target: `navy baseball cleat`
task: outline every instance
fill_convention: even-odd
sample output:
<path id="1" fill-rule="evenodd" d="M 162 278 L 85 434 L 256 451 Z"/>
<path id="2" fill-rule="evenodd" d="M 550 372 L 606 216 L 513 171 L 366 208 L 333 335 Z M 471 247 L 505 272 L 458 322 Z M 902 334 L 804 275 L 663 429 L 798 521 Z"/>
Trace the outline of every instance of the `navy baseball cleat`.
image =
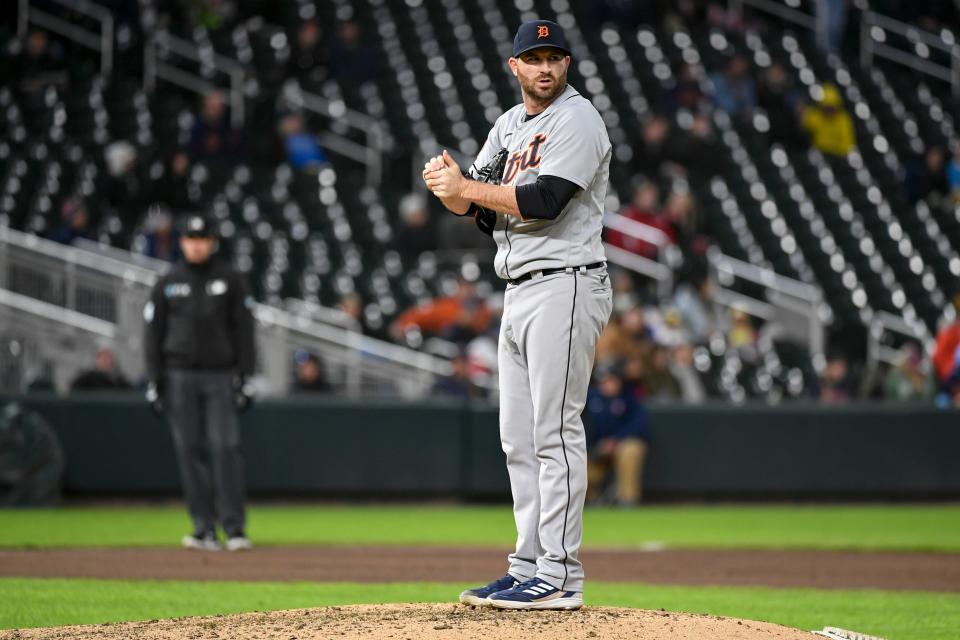
<path id="1" fill-rule="evenodd" d="M 494 607 L 502 609 L 564 610 L 573 610 L 580 609 L 583 605 L 582 592 L 562 591 L 539 578 L 534 578 L 508 589 L 497 592 L 489 596 L 489 603 Z"/>
<path id="2" fill-rule="evenodd" d="M 467 590 L 461 593 L 459 597 L 459 601 L 464 604 L 475 606 L 491 606 L 487 597 L 494 593 L 510 589 L 519 584 L 519 581 L 509 574 L 492 582 L 485 586 Z"/>

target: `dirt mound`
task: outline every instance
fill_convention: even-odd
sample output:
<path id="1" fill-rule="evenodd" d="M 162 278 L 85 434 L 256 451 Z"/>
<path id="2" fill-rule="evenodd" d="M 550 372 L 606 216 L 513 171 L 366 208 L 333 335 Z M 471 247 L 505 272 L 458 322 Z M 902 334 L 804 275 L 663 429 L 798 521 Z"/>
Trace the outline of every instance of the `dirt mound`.
<path id="1" fill-rule="evenodd" d="M 411 604 L 407 605 L 360 605 L 155 621 L 67 627 L 0 632 L 0 640 L 25 640 L 35 638 L 63 640 L 81 639 L 124 640 L 131 638 L 162 640 L 193 640 L 222 639 L 251 640 L 272 639 L 291 640 L 340 639 L 447 640 L 465 638 L 560 640 L 619 639 L 652 640 L 656 639 L 793 640 L 813 640 L 814 634 L 772 624 L 711 616 L 616 608 L 589 607 L 577 612 L 505 612 L 447 604 Z"/>

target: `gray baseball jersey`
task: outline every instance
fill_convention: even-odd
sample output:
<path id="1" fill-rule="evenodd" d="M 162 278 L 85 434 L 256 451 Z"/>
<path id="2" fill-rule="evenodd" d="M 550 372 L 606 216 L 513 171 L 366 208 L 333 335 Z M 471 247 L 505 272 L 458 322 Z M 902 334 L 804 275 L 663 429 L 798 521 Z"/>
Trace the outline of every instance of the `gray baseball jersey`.
<path id="1" fill-rule="evenodd" d="M 581 421 L 598 338 L 612 311 L 612 291 L 606 271 L 601 240 L 603 206 L 607 187 L 611 147 L 603 121 L 590 102 L 568 86 L 546 110 L 528 120 L 522 103 L 499 117 L 474 167 L 482 167 L 503 147 L 510 151 L 501 184 L 514 185 L 532 183 L 540 174 L 565 178 L 581 187 L 556 220 L 521 220 L 498 213 L 494 236 L 497 243 L 496 272 L 508 282 L 530 273 L 530 279 L 507 285 L 498 349 L 500 400 L 500 435 L 510 477 L 518 536 L 515 551 L 508 556 L 509 573 L 522 582 L 536 576 L 561 590 L 558 597 L 575 597 L 583 590 L 584 572 L 578 556 L 582 537 L 582 516 L 587 484 L 587 456 L 584 429 Z M 542 274 L 543 269 L 563 269 L 557 273 Z"/>
<path id="2" fill-rule="evenodd" d="M 590 264 L 605 260 L 600 236 L 608 181 L 611 145 L 601 116 L 589 101 L 568 85 L 548 108 L 529 119 L 522 102 L 498 118 L 470 171 L 474 176 L 477 169 L 487 164 L 500 149 L 506 148 L 509 153 L 501 184 L 518 186 L 535 182 L 539 175 L 552 175 L 572 182 L 581 188 L 555 220 L 521 220 L 499 213 L 493 236 L 497 244 L 495 270 L 500 278 L 511 280 L 535 270 Z"/>

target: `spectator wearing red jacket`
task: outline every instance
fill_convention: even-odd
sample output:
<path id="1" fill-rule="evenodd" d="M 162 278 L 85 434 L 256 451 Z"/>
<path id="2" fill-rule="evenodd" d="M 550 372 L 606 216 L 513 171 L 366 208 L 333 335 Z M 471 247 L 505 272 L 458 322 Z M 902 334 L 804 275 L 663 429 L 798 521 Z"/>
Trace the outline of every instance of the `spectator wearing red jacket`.
<path id="1" fill-rule="evenodd" d="M 658 229 L 666 234 L 670 239 L 674 241 L 673 231 L 667 218 L 661 211 L 659 203 L 660 193 L 658 185 L 652 181 L 638 181 L 630 204 L 622 209 L 620 214 L 629 219 Z M 650 242 L 620 231 L 609 229 L 607 233 L 607 242 L 636 254 L 652 259 L 657 259 L 658 247 Z"/>
<path id="2" fill-rule="evenodd" d="M 956 318 L 953 323 L 941 329 L 937 337 L 933 360 L 934 368 L 938 383 L 946 401 L 951 401 L 956 406 L 960 406 L 960 293 L 953 297 L 953 303 L 956 310 Z"/>

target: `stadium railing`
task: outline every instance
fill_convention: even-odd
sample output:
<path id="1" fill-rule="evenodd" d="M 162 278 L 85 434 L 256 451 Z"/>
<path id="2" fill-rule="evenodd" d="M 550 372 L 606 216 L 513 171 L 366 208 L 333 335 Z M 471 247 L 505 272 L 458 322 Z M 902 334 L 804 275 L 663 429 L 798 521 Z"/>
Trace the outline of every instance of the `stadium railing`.
<path id="1" fill-rule="evenodd" d="M 682 255 L 680 251 L 666 234 L 658 228 L 636 221 L 614 212 L 609 211 L 604 214 L 603 223 L 604 227 L 645 242 L 656 248 L 656 260 L 632 252 L 608 243 L 604 243 L 605 254 L 609 262 L 643 275 L 656 281 L 658 294 L 665 300 L 673 294 L 674 269 L 682 264 Z"/>
<path id="2" fill-rule="evenodd" d="M 960 99 L 960 46 L 954 38 L 950 40 L 919 28 L 872 11 L 864 11 L 861 22 L 860 53 L 861 65 L 867 68 L 872 67 L 874 57 L 883 58 L 946 82 L 950 83 L 952 94 L 955 98 Z M 907 40 L 914 47 L 914 52 L 894 47 L 886 43 L 886 32 L 891 32 Z M 949 56 L 949 65 L 940 64 L 929 59 L 931 49 L 939 50 Z"/>
<path id="3" fill-rule="evenodd" d="M 36 352 L 36 358 L 45 359 L 55 367 L 57 381 L 67 380 L 83 365 L 90 366 L 96 348 L 107 340 L 124 372 L 137 379 L 143 375 L 142 311 L 155 280 L 168 265 L 156 261 L 142 262 L 135 255 L 117 250 L 103 252 L 65 246 L 8 228 L 0 228 L 0 293 L 5 314 L 18 320 L 17 333 L 34 342 L 41 343 L 59 326 L 61 336 L 68 337 L 84 330 L 90 339 L 60 342 L 60 350 L 49 353 Z M 336 312 L 317 313 L 316 305 L 295 305 L 289 310 L 258 303 L 254 310 L 258 325 L 258 348 L 265 395 L 282 395 L 290 387 L 293 354 L 300 349 L 311 350 L 323 359 L 333 390 L 349 397 L 422 397 L 428 393 L 438 377 L 452 373 L 450 360 L 365 336 L 332 320 Z M 41 328 L 31 317 L 41 317 L 49 324 Z M 24 369 L 38 370 L 42 363 L 37 360 Z"/>
<path id="4" fill-rule="evenodd" d="M 109 76 L 113 68 L 114 46 L 114 18 L 109 9 L 87 0 L 47 0 L 47 4 L 57 5 L 88 17 L 99 23 L 99 33 L 72 23 L 54 14 L 34 6 L 30 0 L 19 0 L 17 30 L 18 38 L 24 42 L 28 28 L 31 23 L 49 30 L 100 53 L 100 72 L 105 77 Z"/>
<path id="5" fill-rule="evenodd" d="M 743 311 L 766 322 L 777 323 L 780 335 L 806 346 L 815 366 L 822 360 L 825 347 L 825 326 L 829 311 L 819 288 L 723 254 L 717 248 L 708 252 L 709 275 L 715 304 Z M 733 290 L 732 285 L 739 279 L 760 286 L 763 293 L 763 299 Z"/>
<path id="6" fill-rule="evenodd" d="M 330 100 L 303 90 L 296 81 L 292 80 L 285 84 L 282 91 L 283 98 L 291 106 L 298 107 L 359 131 L 365 137 L 365 144 L 360 144 L 332 131 L 325 131 L 317 137 L 324 148 L 364 165 L 366 169 L 366 184 L 374 188 L 379 187 L 382 181 L 383 167 L 384 131 L 379 121 L 365 114 L 348 108 L 342 100 Z"/>
<path id="7" fill-rule="evenodd" d="M 854 3 L 860 11 L 860 65 L 865 68 L 871 68 L 875 58 L 883 58 L 950 84 L 954 98 L 960 98 L 960 43 L 952 33 L 948 31 L 938 35 L 869 9 L 868 2 Z M 826 31 L 819 25 L 824 12 L 814 15 L 773 0 L 729 0 L 730 9 L 742 15 L 744 5 L 821 34 Z M 886 42 L 888 32 L 903 38 L 913 50 L 895 47 Z M 930 49 L 941 51 L 949 58 L 949 64 L 941 64 L 930 60 Z"/>
<path id="8" fill-rule="evenodd" d="M 156 88 L 158 80 L 163 80 L 200 95 L 204 95 L 218 88 L 225 89 L 229 94 L 231 124 L 238 129 L 244 125 L 246 107 L 244 90 L 247 80 L 247 74 L 243 66 L 237 61 L 211 51 L 203 51 L 192 43 L 165 32 L 161 31 L 150 36 L 144 45 L 143 64 L 143 86 L 146 91 L 151 92 Z M 169 62 L 170 53 L 182 57 L 222 73 L 229 77 L 229 84 L 225 87 L 220 87 L 201 76 Z"/>

